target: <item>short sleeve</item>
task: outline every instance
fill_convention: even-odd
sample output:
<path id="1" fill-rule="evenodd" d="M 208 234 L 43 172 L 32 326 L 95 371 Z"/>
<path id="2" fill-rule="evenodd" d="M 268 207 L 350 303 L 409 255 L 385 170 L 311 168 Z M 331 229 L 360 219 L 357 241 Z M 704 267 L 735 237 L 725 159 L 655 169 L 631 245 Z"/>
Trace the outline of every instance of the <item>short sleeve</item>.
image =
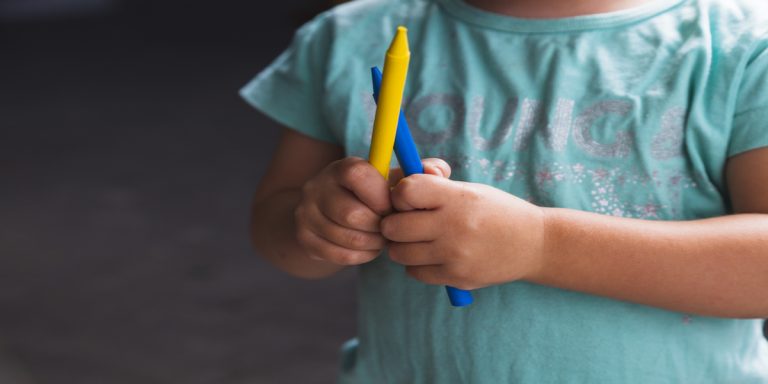
<path id="1" fill-rule="evenodd" d="M 327 60 L 326 56 L 331 44 L 331 35 L 326 13 L 320 15 L 297 30 L 289 47 L 266 68 L 240 90 L 240 95 L 250 104 L 279 123 L 316 139 L 334 143 L 339 141 L 332 132 L 327 121 L 324 117 L 322 99 L 325 68 Z"/>
<path id="2" fill-rule="evenodd" d="M 728 156 L 733 156 L 754 149 L 768 146 L 768 39 L 764 39 L 760 48 L 752 56 L 747 64 L 736 101 L 736 107 L 733 122 L 733 129 L 729 146 Z"/>

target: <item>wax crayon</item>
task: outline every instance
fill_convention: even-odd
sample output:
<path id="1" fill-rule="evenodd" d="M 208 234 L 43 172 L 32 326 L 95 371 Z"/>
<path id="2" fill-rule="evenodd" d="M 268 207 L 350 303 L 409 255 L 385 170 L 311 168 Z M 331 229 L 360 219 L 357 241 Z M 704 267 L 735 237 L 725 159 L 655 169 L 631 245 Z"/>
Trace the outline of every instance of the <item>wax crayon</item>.
<path id="1" fill-rule="evenodd" d="M 400 110 L 394 145 L 394 150 L 400 166 L 403 170 L 405 175 L 418 174 L 423 173 L 423 168 L 417 148 L 411 135 L 404 113 Z M 373 92 L 374 101 L 378 102 L 380 85 L 382 80 L 382 74 L 378 67 L 372 67 L 371 71 L 374 94 Z"/>
<path id="2" fill-rule="evenodd" d="M 381 86 L 380 99 L 375 115 L 371 147 L 369 157 L 369 161 L 379 172 L 384 177 L 388 179 L 388 175 L 397 127 L 399 112 L 405 84 L 410 55 L 407 37 L 407 31 L 405 27 L 399 26 L 386 54 L 384 68 L 385 75 L 383 77 Z"/>
<path id="3" fill-rule="evenodd" d="M 409 129 L 404 113 L 400 109 L 394 145 L 394 150 L 405 177 L 414 174 L 424 173 L 423 166 L 416 146 Z M 454 287 L 446 286 L 446 290 L 452 305 L 458 307 L 469 305 L 473 302 L 473 297 L 470 291 L 462 290 Z M 382 74 L 376 66 L 371 69 L 373 88 L 373 96 L 375 101 L 378 101 L 380 87 L 382 79 Z"/>

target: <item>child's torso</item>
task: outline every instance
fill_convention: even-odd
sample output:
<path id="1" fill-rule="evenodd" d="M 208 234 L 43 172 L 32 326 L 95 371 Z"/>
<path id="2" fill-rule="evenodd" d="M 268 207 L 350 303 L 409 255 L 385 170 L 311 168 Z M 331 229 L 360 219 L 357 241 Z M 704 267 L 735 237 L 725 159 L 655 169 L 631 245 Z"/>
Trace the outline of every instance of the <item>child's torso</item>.
<path id="1" fill-rule="evenodd" d="M 714 15 L 701 15 L 696 2 L 662 1 L 635 13 L 609 19 L 585 18 L 566 25 L 497 18 L 470 9 L 457 0 L 440 2 L 405 2 L 401 18 L 387 16 L 392 28 L 381 28 L 381 23 L 371 21 L 372 29 L 345 31 L 342 23 L 336 33 L 367 33 L 369 38 L 342 39 L 335 45 L 325 86 L 327 118 L 349 154 L 367 157 L 374 109 L 369 68 L 382 65 L 386 45 L 396 24 L 408 26 L 412 55 L 404 101 L 407 120 L 423 157 L 440 157 L 452 164 L 453 178 L 492 185 L 539 205 L 572 208 L 616 216 L 655 220 L 686 220 L 729 214 L 723 170 L 727 157 L 734 99 L 733 87 L 738 71 L 739 41 L 718 40 L 708 28 Z M 407 279 L 403 270 L 383 257 L 361 268 L 361 325 L 356 367 L 342 375 L 352 382 L 582 383 L 765 382 L 768 378 L 768 348 L 760 336 L 761 322 L 698 317 L 521 282 L 478 290 L 475 305 L 462 309 L 450 308 L 442 287 L 429 286 Z"/>

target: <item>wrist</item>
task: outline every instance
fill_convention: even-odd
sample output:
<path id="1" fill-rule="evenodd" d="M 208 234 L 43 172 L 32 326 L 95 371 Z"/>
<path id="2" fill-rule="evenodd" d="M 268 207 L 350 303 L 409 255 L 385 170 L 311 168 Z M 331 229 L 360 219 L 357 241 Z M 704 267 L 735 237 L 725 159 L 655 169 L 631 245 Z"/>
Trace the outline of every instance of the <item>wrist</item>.
<path id="1" fill-rule="evenodd" d="M 529 281 L 538 283 L 546 280 L 551 271 L 554 257 L 558 248 L 559 227 L 560 210 L 555 208 L 537 207 L 539 210 L 539 235 L 535 240 L 539 242 L 536 247 L 536 258 L 537 262 L 534 267 L 526 278 Z"/>

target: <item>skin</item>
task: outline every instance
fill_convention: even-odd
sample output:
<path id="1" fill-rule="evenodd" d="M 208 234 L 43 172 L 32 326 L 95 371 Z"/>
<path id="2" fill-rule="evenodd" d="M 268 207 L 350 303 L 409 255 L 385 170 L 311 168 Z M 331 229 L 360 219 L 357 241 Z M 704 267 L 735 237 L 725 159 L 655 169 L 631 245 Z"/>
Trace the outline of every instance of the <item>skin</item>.
<path id="1" fill-rule="evenodd" d="M 404 178 L 392 191 L 393 206 L 399 212 L 382 219 L 381 228 L 385 237 L 397 243 L 390 246 L 390 258 L 406 266 L 409 275 L 425 283 L 450 285 L 465 289 L 475 289 L 501 283 L 522 280 L 693 314 L 737 318 L 768 318 L 768 197 L 768 178 L 755 178 L 755 174 L 768 174 L 768 148 L 745 153 L 730 159 L 727 168 L 728 184 L 737 214 L 702 220 L 671 222 L 621 218 L 568 209 L 541 208 L 489 186 L 424 176 Z"/>
<path id="2" fill-rule="evenodd" d="M 346 266 L 363 264 L 373 259 L 383 247 L 388 246 L 390 259 L 405 266 L 408 275 L 427 284 L 450 285 L 467 290 L 522 280 L 693 314 L 737 318 L 768 317 L 768 179 L 754 176 L 768 173 L 768 149 L 753 150 L 729 159 L 726 169 L 729 190 L 736 214 L 702 220 L 671 222 L 621 218 L 568 209 L 538 207 L 505 192 L 486 185 L 449 180 L 450 168 L 442 159 L 424 159 L 428 174 L 401 178 L 400 170 L 394 170 L 389 184 L 365 160 L 343 157 L 341 148 L 286 129 L 273 160 L 254 197 L 252 228 L 253 244 L 272 264 L 293 275 L 305 278 L 328 277 Z"/>
<path id="3" fill-rule="evenodd" d="M 251 226 L 252 242 L 255 248 L 277 267 L 295 276 L 305 278 L 321 278 L 334 274 L 345 266 L 362 264 L 375 258 L 386 244 L 380 230 L 380 223 L 383 216 L 391 212 L 390 189 L 402 176 L 400 169 L 392 170 L 388 184 L 369 163 L 359 158 L 343 158 L 343 148 L 313 139 L 289 129 L 284 129 L 272 162 L 258 187 L 253 200 Z M 443 160 L 427 158 L 424 162 L 425 172 L 446 177 L 450 175 L 450 168 Z"/>

